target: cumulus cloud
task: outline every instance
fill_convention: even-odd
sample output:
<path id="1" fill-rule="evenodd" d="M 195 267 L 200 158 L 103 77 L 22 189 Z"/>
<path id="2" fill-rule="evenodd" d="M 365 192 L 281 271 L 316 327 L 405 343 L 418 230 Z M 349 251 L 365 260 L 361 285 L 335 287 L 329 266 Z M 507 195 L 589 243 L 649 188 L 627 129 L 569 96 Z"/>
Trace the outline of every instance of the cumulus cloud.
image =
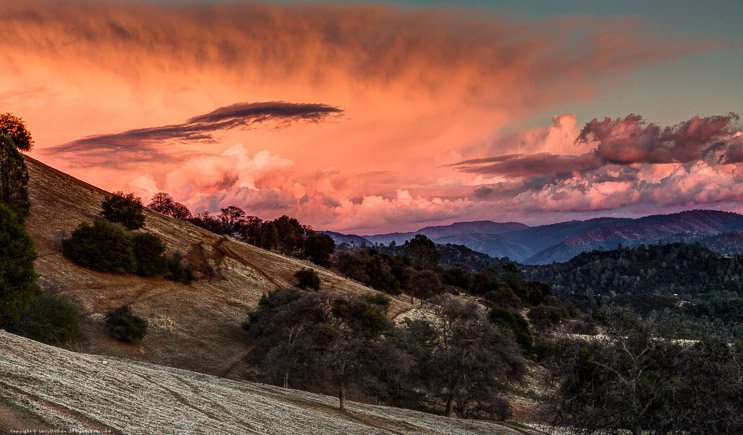
<path id="1" fill-rule="evenodd" d="M 332 167 L 308 172 L 299 171 L 294 161 L 265 150 L 252 152 L 242 145 L 234 145 L 218 155 L 192 156 L 179 167 L 172 170 L 158 183 L 148 174 L 134 178 L 129 187 L 147 198 L 156 191 L 165 190 L 195 211 L 216 211 L 230 205 L 241 207 L 251 214 L 270 219 L 287 213 L 317 227 L 362 233 L 393 229 L 413 229 L 430 224 L 465 219 L 506 219 L 528 221 L 531 215 L 552 220 L 590 216 L 610 212 L 646 212 L 701 207 L 729 208 L 743 199 L 743 167 L 737 163 L 726 163 L 725 158 L 733 158 L 740 144 L 741 134 L 733 131 L 732 119 L 714 126 L 704 118 L 670 128 L 658 128 L 659 134 L 678 142 L 689 137 L 715 147 L 713 152 L 701 152 L 698 159 L 684 162 L 652 163 L 647 161 L 618 163 L 601 159 L 597 147 L 577 157 L 545 153 L 508 155 L 462 161 L 455 166 L 459 170 L 504 175 L 503 181 L 469 185 L 456 178 L 438 179 L 434 185 L 405 188 L 382 187 L 376 192 L 370 189 L 360 190 L 359 186 L 400 185 L 398 173 L 383 171 L 344 172 Z"/>
<path id="2" fill-rule="evenodd" d="M 675 126 L 662 128 L 654 123 L 648 123 L 639 115 L 630 114 L 623 119 L 612 120 L 606 117 L 601 121 L 594 119 L 585 125 L 576 140 L 577 143 L 599 142 L 594 154 L 605 162 L 619 164 L 644 163 L 684 163 L 700 159 L 721 145 L 717 140 L 731 135 L 733 123 L 739 120 L 739 116 L 732 113 L 726 116 L 694 117 Z"/>
<path id="3" fill-rule="evenodd" d="M 452 165 L 463 172 L 506 176 L 506 181 L 475 186 L 471 192 L 472 198 L 504 209 L 558 213 L 579 213 L 635 209 L 652 210 L 724 205 L 728 207 L 743 199 L 743 135 L 735 123 L 740 119 L 734 113 L 724 116 L 696 117 L 673 126 L 663 127 L 645 122 L 641 116 L 630 115 L 622 119 L 599 121 L 595 119 L 585 124 L 575 141 L 594 145 L 593 150 L 577 156 L 544 153 L 528 154 L 514 154 L 462 161 Z"/>
<path id="4" fill-rule="evenodd" d="M 741 148 L 741 135 L 733 129 L 740 116 L 732 113 L 725 116 L 696 117 L 673 126 L 663 128 L 653 123 L 648 123 L 639 115 L 631 114 L 622 119 L 613 120 L 606 118 L 602 121 L 595 119 L 586 123 L 574 141 L 578 144 L 596 144 L 594 149 L 578 156 L 553 154 L 544 152 L 533 154 L 512 154 L 460 161 L 451 165 L 465 172 L 513 177 L 552 174 L 562 176 L 593 171 L 609 165 L 654 164 L 687 163 L 716 156 L 720 162 L 726 164 L 739 162 L 743 156 Z"/>
<path id="5" fill-rule="evenodd" d="M 553 18 L 528 22 L 489 12 L 352 3 L 288 4 L 245 2 L 154 2 L 58 0 L 23 2 L 0 0 L 4 12 L 0 34 L 5 68 L 0 69 L 0 98 L 28 121 L 45 162 L 109 190 L 167 191 L 196 211 L 235 204 L 265 218 L 288 213 L 316 226 L 339 229 L 412 229 L 419 224 L 459 218 L 528 218 L 531 209 L 549 205 L 556 211 L 621 203 L 621 195 L 604 191 L 610 187 L 622 193 L 628 183 L 657 184 L 678 169 L 675 163 L 660 172 L 655 164 L 621 162 L 621 153 L 598 155 L 592 142 L 601 122 L 590 133 L 591 144 L 573 141 L 581 131 L 576 116 L 570 113 L 555 116 L 547 128 L 530 128 L 494 141 L 503 129 L 556 106 L 594 98 L 605 90 L 605 77 L 717 47 L 711 44 L 665 37 L 650 23 L 632 18 Z M 254 101 L 328 101 L 336 107 L 257 107 L 244 104 L 229 106 L 237 97 Z M 690 132 L 668 159 L 675 161 L 697 152 Z M 730 165 L 741 159 L 739 148 L 732 146 L 710 153 Z M 279 126 L 300 120 L 278 134 L 265 126 L 268 120 Z M 343 107 L 344 122 L 313 124 L 339 114 Z M 526 199 L 541 192 L 548 200 L 528 205 Z M 586 192 L 605 197 L 601 201 L 585 202 Z M 689 132 L 715 127 L 688 125 Z M 638 169 L 636 181 L 628 169 Z"/>

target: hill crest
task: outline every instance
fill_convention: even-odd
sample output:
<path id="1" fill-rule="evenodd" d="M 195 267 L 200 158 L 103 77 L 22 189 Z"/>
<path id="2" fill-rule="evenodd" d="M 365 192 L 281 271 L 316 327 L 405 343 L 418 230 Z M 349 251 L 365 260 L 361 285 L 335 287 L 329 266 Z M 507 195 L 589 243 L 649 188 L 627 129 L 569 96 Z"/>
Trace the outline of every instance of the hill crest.
<path id="1" fill-rule="evenodd" d="M 346 279 L 308 262 L 284 256 L 223 236 L 215 234 L 187 222 L 174 219 L 148 209 L 144 210 L 146 218 L 144 230 L 160 237 L 166 245 L 168 254 L 179 252 L 195 269 L 197 280 L 188 286 L 159 278 L 150 278 L 129 274 L 111 274 L 92 271 L 76 265 L 61 254 L 61 242 L 82 222 L 89 222 L 99 216 L 100 205 L 107 192 L 50 167 L 32 158 L 26 157 L 30 177 L 28 187 L 31 205 L 27 226 L 39 255 L 34 266 L 40 275 L 39 282 L 46 290 L 66 295 L 73 299 L 84 314 L 83 338 L 77 346 L 79 350 L 89 353 L 106 354 L 188 369 L 210 374 L 241 377 L 242 357 L 246 351 L 243 332 L 240 327 L 263 294 L 274 289 L 294 285 L 293 273 L 302 268 L 314 268 L 320 277 L 322 289 L 357 294 L 375 291 L 357 283 Z M 147 319 L 151 325 L 150 331 L 141 344 L 127 344 L 114 341 L 104 332 L 102 316 L 105 312 L 124 303 L 129 304 L 135 313 Z M 391 309 L 392 315 L 409 309 L 409 303 L 401 299 L 393 299 Z M 206 274 L 208 265 L 216 272 L 211 279 Z"/>

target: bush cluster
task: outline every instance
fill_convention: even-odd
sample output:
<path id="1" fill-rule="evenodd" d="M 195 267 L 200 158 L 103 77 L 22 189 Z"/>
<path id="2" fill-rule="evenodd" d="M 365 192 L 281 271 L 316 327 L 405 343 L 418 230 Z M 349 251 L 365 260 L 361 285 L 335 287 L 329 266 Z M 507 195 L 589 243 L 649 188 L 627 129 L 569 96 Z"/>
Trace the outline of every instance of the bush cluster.
<path id="1" fill-rule="evenodd" d="M 532 350 L 533 342 L 533 337 L 527 321 L 524 317 L 519 314 L 497 306 L 491 310 L 489 317 L 492 322 L 497 325 L 512 330 L 517 342 L 522 348 L 528 352 Z"/>
<path id="2" fill-rule="evenodd" d="M 0 311 L 0 327 L 8 326 L 23 314 L 39 291 L 35 281 L 34 261 L 37 257 L 32 241 L 25 228 L 22 219 L 5 204 L 0 203 L 0 260 Z"/>
<path id="3" fill-rule="evenodd" d="M 132 247 L 132 240 L 122 226 L 97 218 L 92 225 L 81 223 L 72 234 L 70 238 L 63 240 L 62 245 L 64 255 L 71 259 L 79 265 L 92 270 L 107 272 L 128 272 L 136 270 L 136 263 Z"/>
<path id="4" fill-rule="evenodd" d="M 146 320 L 133 314 L 128 304 L 111 310 L 106 313 L 104 318 L 107 330 L 111 336 L 120 341 L 127 342 L 131 342 L 140 341 L 147 333 L 148 324 Z"/>
<path id="5" fill-rule="evenodd" d="M 177 254 L 167 260 L 167 266 L 168 272 L 165 276 L 172 281 L 188 284 L 194 279 L 192 267 L 182 264 L 182 257 L 178 254 Z"/>
<path id="6" fill-rule="evenodd" d="M 69 238 L 62 241 L 63 254 L 79 265 L 92 270 L 107 272 L 132 272 L 144 276 L 156 276 L 163 275 L 177 282 L 190 283 L 193 279 L 193 273 L 190 267 L 182 265 L 180 257 L 168 258 L 164 255 L 165 246 L 160 238 L 153 234 L 143 233 L 130 234 L 120 225 L 97 218 L 92 225 L 81 223 Z"/>
<path id="7" fill-rule="evenodd" d="M 321 282 L 319 277 L 317 273 L 312 269 L 307 268 L 303 268 L 295 273 L 294 276 L 298 281 L 297 287 L 301 289 L 313 289 L 318 290 L 320 286 Z"/>
<path id="8" fill-rule="evenodd" d="M 52 345 L 62 345 L 77 338 L 81 331 L 81 315 L 76 305 L 64 296 L 44 293 L 35 298 L 31 303 L 28 310 L 15 325 L 16 332 L 31 339 Z"/>
<path id="9" fill-rule="evenodd" d="M 141 199 L 137 197 L 132 193 L 126 194 L 122 192 L 115 192 L 114 194 L 107 196 L 101 205 L 102 209 L 101 213 L 104 218 L 113 223 L 119 223 L 128 229 L 132 230 L 140 228 L 144 226 L 145 218 L 143 211 L 144 208 Z"/>

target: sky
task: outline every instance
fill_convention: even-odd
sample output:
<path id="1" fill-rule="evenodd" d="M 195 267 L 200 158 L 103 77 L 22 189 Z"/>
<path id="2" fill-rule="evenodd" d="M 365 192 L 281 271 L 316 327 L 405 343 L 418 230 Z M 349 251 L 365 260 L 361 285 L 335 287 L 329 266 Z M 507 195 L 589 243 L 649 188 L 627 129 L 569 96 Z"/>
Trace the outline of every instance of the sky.
<path id="1" fill-rule="evenodd" d="M 4 66 L 0 70 L 0 110 L 23 118 L 36 141 L 30 156 L 106 190 L 134 192 L 147 203 L 154 193 L 165 190 L 196 213 L 234 205 L 267 220 L 287 214 L 316 228 L 362 234 L 415 230 L 423 226 L 484 219 L 540 224 L 602 216 L 639 216 L 700 208 L 743 212 L 743 138 L 739 114 L 743 114 L 743 3 L 731 1 L 700 3 L 688 1 L 626 2 L 564 1 L 250 2 L 228 1 L 0 1 L 4 14 L 0 31 Z"/>

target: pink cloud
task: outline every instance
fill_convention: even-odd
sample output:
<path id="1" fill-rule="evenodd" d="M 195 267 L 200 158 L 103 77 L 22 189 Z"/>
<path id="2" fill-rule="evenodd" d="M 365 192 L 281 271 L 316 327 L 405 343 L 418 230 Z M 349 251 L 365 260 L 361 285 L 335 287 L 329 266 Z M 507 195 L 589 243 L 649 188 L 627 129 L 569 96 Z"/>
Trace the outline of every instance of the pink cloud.
<path id="1" fill-rule="evenodd" d="M 731 135 L 733 123 L 739 120 L 739 116 L 735 114 L 724 116 L 696 117 L 672 127 L 662 128 L 652 123 L 647 123 L 641 116 L 632 114 L 622 119 L 612 120 L 606 117 L 602 122 L 595 119 L 587 123 L 581 131 L 576 143 L 598 142 L 595 154 L 604 161 L 620 164 L 641 163 L 684 163 L 703 158 L 704 154 L 716 148 L 715 140 Z"/>
<path id="2" fill-rule="evenodd" d="M 591 152 L 593 144 L 575 144 L 579 124 L 574 114 L 556 115 L 549 126 L 528 129 L 500 139 L 503 129 L 556 106 L 595 97 L 604 91 L 605 79 L 658 62 L 713 48 L 703 44 L 680 44 L 661 37 L 648 24 L 629 18 L 606 19 L 562 18 L 515 24 L 509 17 L 441 8 L 431 9 L 352 4 L 168 3 L 64 1 L 41 0 L 32 2 L 3 2 L 2 37 L 4 66 L 0 71 L 0 96 L 7 109 L 25 118 L 36 139 L 36 149 L 44 162 L 109 190 L 131 189 L 145 196 L 163 189 L 196 211 L 235 205 L 267 218 L 287 212 L 317 227 L 364 230 L 411 229 L 420 224 L 466 218 L 529 219 L 529 212 L 541 207 L 557 213 L 619 206 L 622 196 L 608 190 L 624 191 L 630 172 L 612 175 L 604 165 L 609 159 Z M 311 102 L 343 111 L 343 117 L 326 123 L 302 122 L 277 130 L 271 124 L 248 130 L 231 128 L 192 130 L 204 114 L 242 101 Z M 680 143 L 691 144 L 713 134 L 717 125 L 704 122 L 673 129 Z M 449 163 L 497 155 L 512 155 L 488 162 L 491 171 L 460 171 Z M 693 155 L 697 147 L 673 149 L 673 156 Z M 730 146 L 724 159 L 738 161 L 738 148 Z M 108 139 L 117 139 L 115 148 L 106 148 Z M 655 174 L 647 180 L 666 179 L 666 174 Z M 542 202 L 527 204 L 530 195 Z"/>

